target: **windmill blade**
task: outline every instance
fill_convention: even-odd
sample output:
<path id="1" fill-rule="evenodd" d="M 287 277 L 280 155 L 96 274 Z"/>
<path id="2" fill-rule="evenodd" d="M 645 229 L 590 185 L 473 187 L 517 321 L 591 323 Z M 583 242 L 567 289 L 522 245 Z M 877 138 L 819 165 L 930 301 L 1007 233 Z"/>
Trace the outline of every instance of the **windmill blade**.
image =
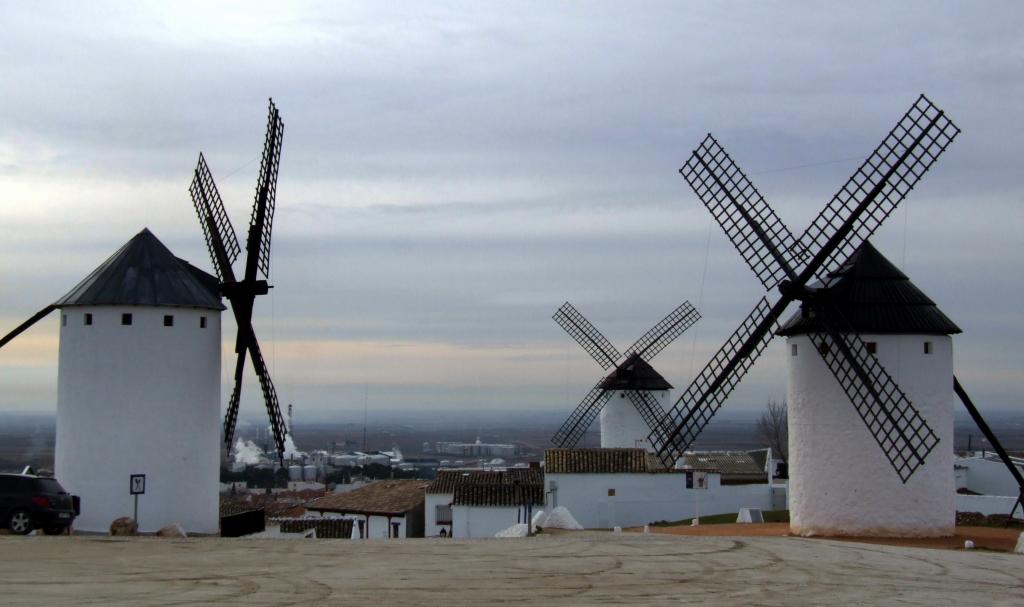
<path id="1" fill-rule="evenodd" d="M 234 385 L 225 416 L 224 425 L 224 440 L 227 451 L 229 455 L 233 445 L 234 433 L 237 422 L 242 384 L 242 380 L 246 353 L 244 349 L 238 351 L 234 376 Z"/>
<path id="2" fill-rule="evenodd" d="M 749 314 L 678 400 L 666 417 L 664 423 L 669 430 L 657 455 L 666 467 L 671 467 L 682 453 L 686 451 L 719 409 L 731 392 L 755 362 L 773 336 L 777 320 L 791 301 L 787 298 L 782 299 L 771 308 L 766 298 L 762 297 Z M 653 432 L 649 438 L 653 444 L 659 437 Z"/>
<path id="3" fill-rule="evenodd" d="M 701 315 L 689 302 L 685 301 L 643 335 L 627 350 L 627 354 L 633 352 L 639 354 L 641 358 L 648 362 L 652 359 L 679 336 L 700 319 Z"/>
<path id="4" fill-rule="evenodd" d="M 607 401 L 610 396 L 611 392 L 599 387 L 604 378 L 603 377 L 578 405 L 556 433 L 552 439 L 552 443 L 559 448 L 573 448 L 584 435 Z"/>
<path id="5" fill-rule="evenodd" d="M 612 367 L 621 356 L 617 350 L 604 335 L 567 301 L 556 312 L 552 318 L 605 369 Z"/>
<path id="6" fill-rule="evenodd" d="M 222 282 L 233 282 L 235 278 L 231 267 L 241 251 L 236 235 L 202 152 L 201 152 L 189 190 L 198 217 L 201 224 L 214 268 Z"/>
<path id="7" fill-rule="evenodd" d="M 829 329 L 829 333 L 813 333 L 808 336 L 839 383 L 861 418 L 904 484 L 919 466 L 924 464 L 925 457 L 940 441 L 918 410 L 910 401 L 856 333 L 839 333 L 829 321 L 835 318 L 829 313 L 818 317 Z"/>
<path id="8" fill-rule="evenodd" d="M 651 431 L 649 438 L 652 448 L 656 451 L 661 449 L 669 430 L 664 426 L 665 416 L 665 411 L 657 400 L 648 390 L 628 390 L 626 395 Z M 650 437 L 658 437 L 657 441 Z"/>
<path id="9" fill-rule="evenodd" d="M 864 240 L 868 239 L 915 186 L 961 131 L 942 111 L 922 94 L 913 105 L 815 219 L 799 239 L 804 250 L 820 252 L 810 264 L 814 276 L 823 279 L 847 259 Z"/>
<path id="10" fill-rule="evenodd" d="M 0 348 L 1 348 L 16 337 L 53 311 L 57 307 L 53 305 L 50 305 L 41 310 L 0 339 Z"/>
<path id="11" fill-rule="evenodd" d="M 680 170 L 683 176 L 701 201 L 708 209 L 751 269 L 767 290 L 775 287 L 781 280 L 794 277 L 794 269 L 804 256 L 797 240 L 748 178 L 714 137 L 709 133 Z"/>
<path id="12" fill-rule="evenodd" d="M 285 445 L 285 423 L 282 415 L 276 390 L 272 382 L 254 332 L 248 344 L 248 350 L 259 380 L 279 457 L 283 460 Z M 249 330 L 253 331 L 250 325 Z"/>
<path id="13" fill-rule="evenodd" d="M 270 99 L 268 123 L 260 170 L 250 222 L 249 241 L 247 245 L 248 264 L 257 263 L 264 277 L 269 278 L 270 251 L 272 225 L 275 208 L 277 181 L 284 127 L 278 111 L 272 100 Z"/>

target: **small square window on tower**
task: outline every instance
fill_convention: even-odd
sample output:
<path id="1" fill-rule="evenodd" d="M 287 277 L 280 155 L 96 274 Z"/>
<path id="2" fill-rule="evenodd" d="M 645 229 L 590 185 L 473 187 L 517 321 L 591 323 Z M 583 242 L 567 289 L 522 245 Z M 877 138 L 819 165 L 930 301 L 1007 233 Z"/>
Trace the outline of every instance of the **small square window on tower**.
<path id="1" fill-rule="evenodd" d="M 865 345 L 868 353 L 872 354 L 876 354 L 877 352 L 877 342 L 865 342 Z"/>
<path id="2" fill-rule="evenodd" d="M 64 314 L 62 316 L 62 326 L 67 326 L 67 316 L 68 315 Z"/>
<path id="3" fill-rule="evenodd" d="M 174 316 L 172 315 L 164 315 L 163 320 L 163 326 L 168 327 L 172 327 L 174 324 Z"/>
<path id="4" fill-rule="evenodd" d="M 932 342 L 928 341 L 924 342 L 923 350 L 924 354 L 928 355 L 933 353 L 933 346 Z"/>
<path id="5" fill-rule="evenodd" d="M 132 325 L 133 317 L 132 313 L 123 313 L 121 316 L 121 324 L 127 326 Z"/>
<path id="6" fill-rule="evenodd" d="M 93 315 L 90 313 L 85 313 L 83 319 L 84 325 L 89 326 L 93 325 Z"/>
<path id="7" fill-rule="evenodd" d="M 199 320 L 199 327 L 204 330 L 207 326 L 207 317 L 205 316 L 201 316 Z"/>
<path id="8" fill-rule="evenodd" d="M 607 495 L 610 497 L 614 497 L 616 494 L 616 489 L 612 488 L 609 488 L 607 492 Z"/>
<path id="9" fill-rule="evenodd" d="M 798 345 L 794 343 L 795 344 L 791 344 L 791 356 L 795 356 L 794 357 L 798 355 Z"/>

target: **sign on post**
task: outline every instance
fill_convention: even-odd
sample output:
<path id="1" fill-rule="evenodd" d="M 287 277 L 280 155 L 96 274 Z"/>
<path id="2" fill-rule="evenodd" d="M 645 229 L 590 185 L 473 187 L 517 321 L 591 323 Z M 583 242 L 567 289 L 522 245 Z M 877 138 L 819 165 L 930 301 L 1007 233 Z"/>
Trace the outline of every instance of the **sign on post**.
<path id="1" fill-rule="evenodd" d="M 133 518 L 138 525 L 138 496 L 145 493 L 146 478 L 146 474 L 132 474 L 130 477 L 130 493 L 134 498 L 134 514 Z"/>
<path id="2" fill-rule="evenodd" d="M 130 495 L 138 495 L 145 493 L 146 474 L 134 474 L 130 476 Z"/>
<path id="3" fill-rule="evenodd" d="M 685 470 L 685 485 L 686 489 L 708 489 L 707 473 L 703 471 L 689 470 Z"/>
<path id="4" fill-rule="evenodd" d="M 707 490 L 708 486 L 707 471 L 686 470 L 684 475 L 685 477 L 685 488 L 690 489 Z M 694 497 L 695 501 L 694 508 L 694 517 L 691 522 L 691 526 L 698 526 L 700 513 L 699 502 L 700 491 L 694 491 Z"/>

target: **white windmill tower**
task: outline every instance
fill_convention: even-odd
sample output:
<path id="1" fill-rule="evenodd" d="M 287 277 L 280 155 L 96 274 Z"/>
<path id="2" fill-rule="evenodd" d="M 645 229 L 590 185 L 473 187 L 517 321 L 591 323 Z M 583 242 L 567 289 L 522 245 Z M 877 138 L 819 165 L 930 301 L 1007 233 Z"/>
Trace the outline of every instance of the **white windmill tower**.
<path id="1" fill-rule="evenodd" d="M 134 505 L 129 483 L 131 475 L 146 474 L 145 494 L 139 498 L 138 518 L 141 531 L 154 531 L 169 523 L 179 523 L 189 532 L 214 533 L 218 532 L 220 349 L 220 314 L 222 309 L 217 279 L 175 257 L 148 229 L 144 229 L 91 273 L 69 293 L 0 340 L 0 347 L 56 308 L 60 310 L 60 333 L 55 474 L 68 491 L 82 497 L 82 512 L 75 522 L 76 530 L 103 532 L 115 518 L 134 515 Z"/>
<path id="2" fill-rule="evenodd" d="M 669 405 L 669 394 L 673 387 L 668 381 L 637 353 L 633 353 L 602 380 L 598 387 L 606 391 L 608 398 L 599 416 L 601 448 L 634 448 L 641 447 L 653 452 L 653 447 L 648 438 L 651 428 L 641 411 L 645 408 L 636 406 L 633 401 L 656 403 L 655 412 L 660 416 Z"/>
<path id="3" fill-rule="evenodd" d="M 0 339 L 1 347 L 56 308 L 62 309 L 59 366 L 56 474 L 68 490 L 82 497 L 82 513 L 75 525 L 78 530 L 105 531 L 113 519 L 130 513 L 129 482 L 133 475 L 146 474 L 145 495 L 137 512 L 141 531 L 152 531 L 175 521 L 191 532 L 217 533 L 219 529 L 219 465 L 220 319 L 222 295 L 229 300 L 236 323 L 234 383 L 223 426 L 223 444 L 230 450 L 237 419 L 246 357 L 251 358 L 270 419 L 279 458 L 284 454 L 285 428 L 276 392 L 252 325 L 253 301 L 272 287 L 257 274 L 269 277 L 271 235 L 284 124 L 275 105 L 270 101 L 264 148 L 248 232 L 244 273 L 237 279 L 231 266 L 242 251 L 202 153 L 189 188 L 218 277 L 210 275 L 177 258 L 145 228 L 69 293 Z"/>
<path id="4" fill-rule="evenodd" d="M 792 336 L 798 361 L 791 360 L 790 443 L 791 525 L 795 533 L 810 534 L 927 536 L 949 534 L 953 528 L 951 392 L 962 392 L 952 375 L 950 334 L 957 331 L 910 282 L 865 243 L 960 133 L 943 111 L 922 95 L 798 238 L 792 233 L 721 145 L 709 134 L 680 171 L 767 290 L 779 290 L 773 304 L 764 296 L 669 411 L 670 427 L 659 455 L 666 466 L 672 465 L 707 425 L 768 344 L 789 305 L 799 300 L 802 320 L 813 323 L 804 336 Z M 874 310 L 901 309 L 900 319 L 879 334 L 866 322 L 867 340 L 859 335 L 857 314 L 850 320 L 841 305 L 840 292 L 828 289 L 842 272 L 853 272 L 862 257 L 864 275 L 881 275 L 875 293 L 855 293 L 850 297 L 875 297 L 882 306 Z M 964 395 L 960 396 L 977 421 L 984 423 Z M 909 359 L 910 351 L 920 348 L 921 356 Z"/>
<path id="5" fill-rule="evenodd" d="M 596 417 L 600 415 L 601 448 L 644 448 L 652 452 L 661 447 L 660 431 L 671 386 L 648 362 L 701 317 L 689 302 L 684 302 L 637 340 L 624 354 L 620 354 L 607 338 L 567 301 L 556 312 L 553 319 L 605 369 L 612 369 L 610 374 L 601 378 L 566 420 L 551 440 L 558 448 L 572 448 L 576 446 Z"/>
<path id="6" fill-rule="evenodd" d="M 897 421 L 887 433 L 876 438 L 882 450 L 877 449 L 861 421 L 862 411 L 850 406 L 850 400 L 831 369 L 840 353 L 819 337 L 827 332 L 817 316 L 804 305 L 777 333 L 786 337 L 789 366 L 788 407 L 789 430 L 790 512 L 792 532 L 804 535 L 941 536 L 954 533 L 955 489 L 953 474 L 953 364 L 951 335 L 962 331 L 921 291 L 867 241 L 843 265 L 820 284 L 812 285 L 818 296 L 830 300 L 835 315 L 845 320 L 840 332 L 859 336 L 866 349 L 890 374 L 920 415 L 919 421 L 897 406 L 891 412 Z M 940 447 L 920 459 L 909 449 L 902 449 L 895 459 L 908 458 L 907 466 L 919 466 L 909 478 L 891 474 L 886 456 L 895 453 L 902 433 L 923 444 L 929 440 L 914 426 L 922 422 L 932 429 Z"/>

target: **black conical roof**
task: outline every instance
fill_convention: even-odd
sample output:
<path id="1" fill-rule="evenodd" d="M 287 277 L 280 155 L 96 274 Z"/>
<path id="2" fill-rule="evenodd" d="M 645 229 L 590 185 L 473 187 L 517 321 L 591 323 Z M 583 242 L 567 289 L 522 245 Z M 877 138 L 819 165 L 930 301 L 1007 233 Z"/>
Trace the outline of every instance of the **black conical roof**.
<path id="1" fill-rule="evenodd" d="M 909 278 L 866 241 L 855 251 L 839 269 L 829 275 L 826 281 L 811 286 L 823 290 L 822 295 L 829 297 L 842 314 L 847 324 L 846 329 L 865 334 L 955 334 L 962 332 L 936 305 L 933 301 L 912 283 Z M 813 315 L 805 316 L 803 304 L 800 310 L 785 322 L 777 334 L 785 336 L 820 332 L 824 329 Z"/>
<path id="2" fill-rule="evenodd" d="M 599 387 L 608 390 L 669 390 L 673 387 L 637 353 L 633 353 L 609 375 L 602 382 Z"/>
<path id="3" fill-rule="evenodd" d="M 217 278 L 174 256 L 149 230 L 144 228 L 68 293 L 53 304 L 58 307 L 96 305 L 126 305 L 195 307 L 225 310 L 220 298 Z"/>

